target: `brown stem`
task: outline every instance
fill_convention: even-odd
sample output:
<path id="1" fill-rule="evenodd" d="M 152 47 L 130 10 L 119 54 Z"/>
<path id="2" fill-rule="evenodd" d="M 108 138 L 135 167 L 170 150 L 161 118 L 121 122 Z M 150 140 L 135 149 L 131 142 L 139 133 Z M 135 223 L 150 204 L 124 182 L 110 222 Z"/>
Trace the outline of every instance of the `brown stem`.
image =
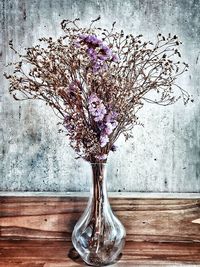
<path id="1" fill-rule="evenodd" d="M 92 222 L 93 225 L 92 230 L 91 241 L 91 245 L 96 247 L 97 251 L 99 247 L 102 239 L 103 229 L 104 229 L 103 212 L 105 201 L 107 197 L 106 187 L 104 173 L 105 164 L 101 163 L 92 163 L 93 181 L 93 190 L 92 195 L 93 201 Z"/>

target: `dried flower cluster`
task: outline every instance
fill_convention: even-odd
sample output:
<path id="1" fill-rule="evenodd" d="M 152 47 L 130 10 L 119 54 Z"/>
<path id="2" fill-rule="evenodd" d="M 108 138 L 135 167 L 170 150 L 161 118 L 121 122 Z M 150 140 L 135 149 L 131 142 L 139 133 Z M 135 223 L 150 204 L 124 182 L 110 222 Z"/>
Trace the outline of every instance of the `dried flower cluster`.
<path id="1" fill-rule="evenodd" d="M 10 82 L 10 91 L 16 100 L 29 99 L 41 99 L 51 106 L 60 119 L 66 131 L 70 141 L 70 145 L 74 148 L 78 155 L 91 162 L 105 162 L 110 151 L 116 151 L 115 142 L 121 133 L 127 138 L 131 136 L 129 131 L 138 123 L 137 111 L 143 107 L 145 101 L 162 105 L 174 104 L 181 96 L 186 104 L 190 96 L 176 82 L 177 77 L 187 70 L 188 65 L 179 61 L 180 54 L 178 47 L 181 43 L 176 35 L 165 37 L 158 33 L 156 43 L 142 41 L 142 36 L 125 35 L 124 31 L 116 32 L 114 22 L 110 30 L 95 27 L 93 23 L 99 19 L 93 21 L 88 28 L 78 27 L 78 19 L 73 21 L 67 20 L 62 21 L 61 26 L 65 34 L 56 40 L 49 38 L 39 38 L 40 44 L 27 49 L 24 55 L 19 54 L 14 48 L 11 41 L 9 46 L 19 55 L 20 59 L 17 63 L 13 63 L 15 70 L 11 75 L 4 74 Z"/>

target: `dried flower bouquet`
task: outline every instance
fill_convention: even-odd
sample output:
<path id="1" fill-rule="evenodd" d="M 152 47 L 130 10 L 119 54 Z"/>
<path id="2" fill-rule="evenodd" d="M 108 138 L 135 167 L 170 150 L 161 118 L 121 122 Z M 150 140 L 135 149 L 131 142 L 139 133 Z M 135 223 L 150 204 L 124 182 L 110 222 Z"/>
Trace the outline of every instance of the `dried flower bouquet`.
<path id="1" fill-rule="evenodd" d="M 158 33 L 155 45 L 150 41 L 143 41 L 142 35 L 134 36 L 130 34 L 125 34 L 123 30 L 119 32 L 115 30 L 115 22 L 109 30 L 94 26 L 98 18 L 91 22 L 90 26 L 86 28 L 78 26 L 78 18 L 73 21 L 67 20 L 62 21 L 61 26 L 65 34 L 56 40 L 49 38 L 39 38 L 40 44 L 26 49 L 25 54 L 19 54 L 14 48 L 11 40 L 9 45 L 19 56 L 19 62 L 13 63 L 14 71 L 11 75 L 5 74 L 6 78 L 10 80 L 10 91 L 16 100 L 29 99 L 42 99 L 53 109 L 63 125 L 71 145 L 79 156 L 90 162 L 106 162 L 109 152 L 116 150 L 115 142 L 122 133 L 128 139 L 131 135 L 131 129 L 138 124 L 138 110 L 142 108 L 145 102 L 153 103 L 161 105 L 169 105 L 175 103 L 181 96 L 186 104 L 190 95 L 176 83 L 176 79 L 188 69 L 188 64 L 179 62 L 181 55 L 178 48 L 181 43 L 176 35 L 165 37 Z"/>

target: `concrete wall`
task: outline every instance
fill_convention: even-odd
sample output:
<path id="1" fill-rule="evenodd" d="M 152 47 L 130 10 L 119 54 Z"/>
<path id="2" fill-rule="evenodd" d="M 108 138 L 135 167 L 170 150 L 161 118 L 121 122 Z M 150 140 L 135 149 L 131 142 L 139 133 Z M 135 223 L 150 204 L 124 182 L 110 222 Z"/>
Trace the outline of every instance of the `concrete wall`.
<path id="1" fill-rule="evenodd" d="M 183 42 L 182 53 L 184 60 L 190 64 L 190 71 L 181 78 L 180 84 L 193 95 L 195 101 L 184 107 L 182 101 L 170 107 L 163 107 L 147 104 L 140 113 L 140 117 L 145 126 L 134 128 L 134 139 L 124 143 L 123 138 L 118 141 L 118 150 L 108 158 L 108 186 L 110 191 L 181 192 L 200 192 L 200 123 L 199 119 L 200 111 L 199 95 L 200 89 L 199 66 L 200 44 L 200 0 L 168 0 L 164 1 L 152 0 L 108 0 L 104 1 L 94 0 L 81 1 L 75 0 L 59 0 L 55 1 L 45 0 L 1 0 L 0 4 L 2 29 L 0 59 L 2 64 L 1 71 L 5 70 L 4 65 L 15 58 L 8 48 L 8 40 L 12 38 L 16 48 L 20 50 L 37 42 L 38 37 L 47 36 L 57 37 L 61 32 L 59 24 L 62 19 L 79 17 L 83 24 L 88 24 L 90 20 L 95 18 L 100 14 L 102 18 L 100 26 L 110 26 L 113 21 L 117 21 L 117 27 L 136 34 L 142 33 L 145 38 L 154 40 L 157 32 L 177 34 Z M 90 176 L 89 165 L 81 160 L 74 160 L 75 154 L 68 145 L 66 139 L 62 134 L 58 134 L 57 122 L 51 111 L 46 106 L 39 102 L 16 102 L 8 95 L 8 83 L 2 77 L 0 88 L 1 105 L 0 142 L 0 191 L 87 191 Z"/>

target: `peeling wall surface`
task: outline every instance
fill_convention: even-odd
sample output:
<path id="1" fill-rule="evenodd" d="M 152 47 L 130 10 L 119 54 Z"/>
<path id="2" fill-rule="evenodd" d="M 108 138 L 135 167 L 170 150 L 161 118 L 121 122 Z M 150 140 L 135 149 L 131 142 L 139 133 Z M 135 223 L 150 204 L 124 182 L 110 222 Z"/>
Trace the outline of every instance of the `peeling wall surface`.
<path id="1" fill-rule="evenodd" d="M 0 40 L 1 44 L 0 59 L 1 73 L 5 72 L 5 66 L 9 61 L 14 60 L 15 56 L 8 48 L 8 41 L 12 39 L 16 49 L 23 52 L 23 48 L 37 43 L 38 38 L 45 36 L 58 37 L 62 32 L 60 28 L 60 22 L 65 18 L 73 19 L 79 17 L 83 25 L 89 24 L 91 20 L 101 15 L 99 26 L 110 27 L 113 21 L 117 22 L 116 27 L 134 35 L 143 34 L 145 39 L 155 41 L 157 33 L 167 34 L 170 32 L 179 36 L 183 43 L 181 47 L 182 57 L 190 66 L 189 72 L 185 73 L 178 83 L 193 96 L 194 100 L 185 107 L 181 100 L 174 105 L 166 107 L 148 104 L 140 112 L 140 121 L 144 123 L 144 127 L 137 126 L 133 131 L 134 137 L 126 142 L 122 138 L 117 141 L 118 149 L 115 153 L 110 154 L 107 166 L 108 186 L 109 191 L 168 192 L 200 192 L 200 104 L 199 100 L 200 88 L 200 15 L 200 0 L 168 0 L 164 1 L 150 0 L 107 0 L 103 1 L 95 0 L 54 0 L 0 0 L 1 22 Z M 82 160 L 75 160 L 75 154 L 68 144 L 65 136 L 58 133 L 57 119 L 49 108 L 39 101 L 27 101 L 18 102 L 12 99 L 8 92 L 8 82 L 1 76 L 0 92 L 0 191 L 87 191 L 90 183 L 90 165 Z"/>

